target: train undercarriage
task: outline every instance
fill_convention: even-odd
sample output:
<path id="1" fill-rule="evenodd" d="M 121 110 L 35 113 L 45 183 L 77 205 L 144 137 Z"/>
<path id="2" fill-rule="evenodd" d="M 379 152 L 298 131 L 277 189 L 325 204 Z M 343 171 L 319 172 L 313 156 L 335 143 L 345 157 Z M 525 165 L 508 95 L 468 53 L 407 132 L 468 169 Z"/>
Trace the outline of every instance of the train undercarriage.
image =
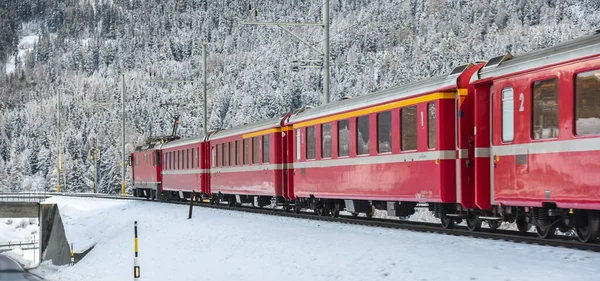
<path id="1" fill-rule="evenodd" d="M 482 223 L 486 222 L 491 230 L 497 230 L 503 222 L 514 223 L 519 232 L 527 232 L 534 226 L 539 237 L 544 239 L 557 237 L 557 230 L 568 235 L 577 236 L 580 241 L 586 243 L 600 242 L 600 210 L 566 209 L 559 208 L 554 204 L 546 204 L 542 207 L 493 206 L 491 210 L 467 209 L 458 204 L 403 202 L 394 201 L 352 200 L 310 197 L 293 200 L 288 200 L 281 197 L 242 195 L 216 193 L 211 195 L 202 193 L 195 195 L 195 201 L 213 204 L 226 204 L 231 207 L 240 206 L 244 204 L 254 207 L 281 207 L 286 212 L 292 212 L 299 213 L 303 210 L 311 210 L 319 216 L 325 216 L 338 217 L 343 210 L 356 217 L 363 213 L 368 219 L 374 216 L 376 210 L 386 211 L 388 216 L 405 219 L 415 213 L 416 208 L 428 208 L 436 218 L 440 219 L 443 228 L 453 228 L 464 221 L 468 231 L 479 231 L 482 227 Z M 178 201 L 189 200 L 193 195 L 188 192 L 179 192 L 175 191 L 159 192 L 154 188 L 134 189 L 134 196 L 141 197 L 151 200 L 170 201 Z"/>

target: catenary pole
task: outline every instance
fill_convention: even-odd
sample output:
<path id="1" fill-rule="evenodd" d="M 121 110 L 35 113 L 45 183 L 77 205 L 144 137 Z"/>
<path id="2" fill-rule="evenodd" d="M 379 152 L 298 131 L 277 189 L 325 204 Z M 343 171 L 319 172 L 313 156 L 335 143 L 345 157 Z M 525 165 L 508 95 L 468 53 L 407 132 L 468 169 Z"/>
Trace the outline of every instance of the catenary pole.
<path id="1" fill-rule="evenodd" d="M 121 185 L 122 189 L 121 190 L 121 194 L 122 196 L 126 195 L 125 192 L 126 185 L 125 178 L 125 91 L 126 87 L 125 82 L 125 76 L 123 73 L 122 78 L 122 93 L 121 97 L 122 115 L 121 139 L 122 149 L 121 174 L 122 180 Z"/>
<path id="2" fill-rule="evenodd" d="M 323 103 L 326 104 L 330 102 L 330 56 L 329 33 L 329 0 L 323 0 L 322 10 L 323 12 L 323 17 L 322 22 L 311 23 L 293 22 L 250 22 L 242 21 L 241 24 L 248 25 L 256 25 L 277 26 L 293 36 L 309 47 L 323 57 L 323 65 L 303 65 L 292 68 L 323 68 Z M 322 27 L 324 39 L 323 46 L 323 53 L 319 52 L 316 48 L 310 45 L 307 41 L 302 39 L 284 26 L 299 26 Z"/>
<path id="3" fill-rule="evenodd" d="M 204 136 L 208 135 L 207 120 L 207 81 L 206 68 L 207 70 L 206 63 L 206 46 L 207 44 L 204 40 L 202 43 L 202 51 L 203 79 L 203 124 Z"/>
<path id="4" fill-rule="evenodd" d="M 60 113 L 61 93 L 61 89 L 57 90 L 57 192 L 61 193 L 60 175 L 61 177 L 61 149 L 60 124 Z"/>
<path id="5" fill-rule="evenodd" d="M 329 33 L 329 0 L 324 0 L 323 11 L 323 23 L 324 45 L 323 78 L 324 83 L 323 86 L 323 104 L 327 104 L 330 100 L 329 96 L 330 80 L 330 56 Z"/>

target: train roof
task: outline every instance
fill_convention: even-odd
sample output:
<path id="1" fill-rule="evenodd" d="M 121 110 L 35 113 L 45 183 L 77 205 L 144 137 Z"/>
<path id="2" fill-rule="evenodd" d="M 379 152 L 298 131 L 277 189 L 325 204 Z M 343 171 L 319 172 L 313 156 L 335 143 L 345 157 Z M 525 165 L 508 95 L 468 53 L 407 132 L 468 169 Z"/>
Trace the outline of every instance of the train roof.
<path id="1" fill-rule="evenodd" d="M 289 122 L 298 122 L 308 120 L 322 116 L 330 115 L 348 111 L 353 109 L 367 107 L 404 98 L 415 96 L 431 92 L 444 90 L 457 85 L 457 79 L 463 71 L 472 66 L 472 63 L 455 68 L 449 75 L 443 75 L 394 87 L 380 91 L 371 93 L 350 99 L 332 102 L 325 105 L 299 112 L 293 115 L 289 118 Z"/>
<path id="2" fill-rule="evenodd" d="M 600 54 L 600 31 L 596 31 L 596 33 L 592 35 L 560 43 L 556 45 L 514 57 L 508 54 L 490 59 L 479 73 L 479 79 L 484 79 L 492 77 L 497 77 L 550 65 L 559 63 L 579 58 Z"/>
<path id="3" fill-rule="evenodd" d="M 186 138 L 173 141 L 164 144 L 158 147 L 160 149 L 165 149 L 183 146 L 199 143 L 203 142 L 205 138 L 203 137 L 189 137 L 191 138 Z"/>
<path id="4" fill-rule="evenodd" d="M 211 134 L 209 134 L 208 140 L 215 140 L 233 136 L 246 134 L 268 129 L 279 127 L 281 126 L 281 120 L 285 117 L 283 116 L 279 117 L 276 117 L 269 119 L 249 124 L 242 125 L 234 127 L 230 129 L 227 129 L 214 132 Z"/>

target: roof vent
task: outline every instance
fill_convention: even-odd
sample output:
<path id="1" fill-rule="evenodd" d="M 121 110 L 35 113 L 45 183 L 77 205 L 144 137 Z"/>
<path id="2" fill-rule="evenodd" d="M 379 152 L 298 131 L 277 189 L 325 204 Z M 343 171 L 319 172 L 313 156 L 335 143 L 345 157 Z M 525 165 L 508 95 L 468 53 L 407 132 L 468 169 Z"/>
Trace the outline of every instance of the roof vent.
<path id="1" fill-rule="evenodd" d="M 513 57 L 510 53 L 506 53 L 506 54 L 501 56 L 495 57 L 489 60 L 485 66 L 481 69 L 491 68 L 499 66 L 500 64 L 513 58 Z"/>
<path id="2" fill-rule="evenodd" d="M 348 100 L 353 98 L 350 96 L 345 96 L 341 99 L 344 100 Z"/>

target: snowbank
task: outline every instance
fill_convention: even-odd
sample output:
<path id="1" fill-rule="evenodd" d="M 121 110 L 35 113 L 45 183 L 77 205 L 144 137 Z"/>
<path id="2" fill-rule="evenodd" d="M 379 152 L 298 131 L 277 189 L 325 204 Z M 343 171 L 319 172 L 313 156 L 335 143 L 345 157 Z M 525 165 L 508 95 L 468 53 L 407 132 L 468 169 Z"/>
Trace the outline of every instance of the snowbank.
<path id="1" fill-rule="evenodd" d="M 549 276 L 557 280 L 592 280 L 600 275 L 600 254 L 581 251 L 470 238 L 286 218 L 195 207 L 193 220 L 187 220 L 188 207 L 148 202 L 131 202 L 100 199 L 53 198 L 48 201 L 58 202 L 69 240 L 79 249 L 95 244 L 95 248 L 74 267 L 57 267 L 44 263 L 35 272 L 50 280 L 131 280 L 133 271 L 133 222 L 138 220 L 141 275 L 143 280 L 382 280 L 546 280 Z"/>

